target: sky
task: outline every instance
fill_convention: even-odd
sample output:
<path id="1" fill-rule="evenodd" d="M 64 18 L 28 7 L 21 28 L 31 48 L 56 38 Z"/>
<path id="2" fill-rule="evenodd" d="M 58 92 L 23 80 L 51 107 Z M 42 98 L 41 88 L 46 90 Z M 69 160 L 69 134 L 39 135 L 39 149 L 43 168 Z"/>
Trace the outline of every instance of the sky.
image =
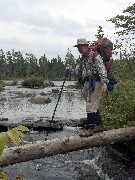
<path id="1" fill-rule="evenodd" d="M 79 55 L 77 49 L 73 47 L 75 45 L 78 38 L 85 38 L 91 41 L 95 40 L 95 35 L 97 32 L 99 26 L 102 26 L 104 31 L 105 36 L 110 38 L 113 42 L 115 38 L 114 35 L 115 30 L 114 26 L 111 22 L 105 21 L 117 15 L 121 15 L 124 9 L 133 4 L 135 0 L 5 0 L 0 0 L 0 49 L 4 49 L 4 52 L 14 49 L 16 51 L 20 51 L 24 54 L 27 53 L 31 53 L 39 58 L 45 54 L 48 60 L 50 60 L 57 57 L 58 55 L 64 60 L 68 47 L 76 58 Z"/>

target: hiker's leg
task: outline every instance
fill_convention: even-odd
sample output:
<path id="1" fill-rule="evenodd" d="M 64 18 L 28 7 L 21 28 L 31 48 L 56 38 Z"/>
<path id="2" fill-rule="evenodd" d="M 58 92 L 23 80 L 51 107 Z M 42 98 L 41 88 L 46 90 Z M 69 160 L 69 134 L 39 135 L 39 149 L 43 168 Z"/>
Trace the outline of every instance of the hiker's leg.
<path id="1" fill-rule="evenodd" d="M 87 111 L 86 109 L 87 115 L 87 119 L 84 124 L 85 126 L 84 127 L 88 129 L 90 126 L 90 125 L 93 126 L 94 124 L 93 118 L 92 117 L 92 113 L 91 112 L 87 112 Z M 86 102 L 86 106 L 87 108 L 87 103 L 90 97 L 88 99 L 88 96 L 92 94 L 89 93 L 88 87 L 86 82 L 85 81 L 84 85 L 82 93 L 83 91 L 83 97 Z"/>
<path id="2" fill-rule="evenodd" d="M 94 129 L 96 124 L 98 120 L 99 124 L 103 123 L 101 121 L 101 116 L 100 118 L 98 110 L 99 108 L 99 104 L 102 93 L 101 88 L 101 84 L 98 82 L 96 82 L 96 87 L 94 91 L 89 91 L 86 83 L 85 83 L 83 91 L 83 96 L 86 102 L 86 106 L 87 118 L 87 123 L 84 127 L 87 129 L 88 129 L 90 130 L 83 133 L 83 132 L 79 135 L 83 137 L 84 136 L 89 136 L 96 132 L 96 130 L 94 133 L 93 129 Z"/>
<path id="3" fill-rule="evenodd" d="M 99 108 L 99 105 L 102 93 L 101 86 L 102 85 L 98 82 L 96 82 L 96 87 L 94 91 L 89 92 L 89 97 L 87 98 L 86 105 L 86 112 L 88 113 L 92 113 L 95 112 L 96 114 Z"/>

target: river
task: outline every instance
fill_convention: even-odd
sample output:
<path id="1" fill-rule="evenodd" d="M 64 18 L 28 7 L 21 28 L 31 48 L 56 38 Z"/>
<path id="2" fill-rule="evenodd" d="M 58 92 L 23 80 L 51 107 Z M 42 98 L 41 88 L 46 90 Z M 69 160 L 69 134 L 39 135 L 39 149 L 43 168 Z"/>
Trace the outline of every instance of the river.
<path id="1" fill-rule="evenodd" d="M 133 166 L 129 164 L 125 163 L 120 159 L 109 152 L 106 147 L 101 147 L 99 148 L 93 148 L 82 150 L 77 151 L 45 158 L 43 159 L 20 163 L 10 166 L 4 168 L 9 171 L 10 180 L 12 180 L 19 174 L 22 178 L 22 180 L 24 176 L 26 180 L 135 180 L 135 170 Z M 18 86 L 6 86 L 4 91 L 0 95 L 1 100 L 0 103 L 0 117 L 4 117 L 9 119 L 9 121 L 15 122 L 19 122 L 25 119 L 29 118 L 48 117 L 49 120 L 52 117 L 56 103 L 58 99 L 58 94 L 51 93 L 52 87 L 42 89 L 38 89 L 18 88 Z M 77 90 L 68 88 L 68 85 L 72 85 L 74 82 L 70 81 L 66 81 L 63 93 L 62 94 L 60 102 L 59 102 L 55 116 L 56 119 L 79 119 L 86 116 L 85 107 L 85 103 L 81 95 L 81 90 Z M 29 93 L 36 94 L 42 93 L 44 92 L 51 98 L 52 102 L 48 104 L 44 105 L 38 104 L 32 104 L 28 101 L 29 97 L 24 97 L 18 96 L 22 93 L 29 94 Z M 65 126 L 63 131 L 56 132 L 48 134 L 48 139 L 50 139 L 62 136 L 67 136 L 77 134 L 82 130 L 77 127 L 73 127 Z M 24 139 L 24 143 L 34 142 L 38 140 L 43 140 L 47 137 L 45 132 L 40 132 L 30 131 Z M 53 88 L 61 88 L 62 82 L 58 81 L 53 83 L 58 86 Z"/>

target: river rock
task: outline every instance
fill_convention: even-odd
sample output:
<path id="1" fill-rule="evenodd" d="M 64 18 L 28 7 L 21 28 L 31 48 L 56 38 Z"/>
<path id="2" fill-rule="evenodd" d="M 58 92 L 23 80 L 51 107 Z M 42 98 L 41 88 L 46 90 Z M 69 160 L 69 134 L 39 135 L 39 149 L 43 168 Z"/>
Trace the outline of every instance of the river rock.
<path id="1" fill-rule="evenodd" d="M 6 101 L 8 100 L 4 97 L 0 97 L 0 101 Z"/>
<path id="2" fill-rule="evenodd" d="M 0 120 L 1 121 L 8 121 L 8 118 L 1 117 Z"/>
<path id="3" fill-rule="evenodd" d="M 52 102 L 50 98 L 47 96 L 36 95 L 35 97 L 34 97 L 29 100 L 31 103 L 40 104 L 47 104 L 51 102 Z"/>
<path id="4" fill-rule="evenodd" d="M 59 89 L 52 89 L 52 93 L 59 93 Z"/>
<path id="5" fill-rule="evenodd" d="M 34 96 L 34 94 L 32 93 L 20 93 L 19 95 L 18 93 L 18 98 L 24 98 L 24 97 L 28 98 Z"/>

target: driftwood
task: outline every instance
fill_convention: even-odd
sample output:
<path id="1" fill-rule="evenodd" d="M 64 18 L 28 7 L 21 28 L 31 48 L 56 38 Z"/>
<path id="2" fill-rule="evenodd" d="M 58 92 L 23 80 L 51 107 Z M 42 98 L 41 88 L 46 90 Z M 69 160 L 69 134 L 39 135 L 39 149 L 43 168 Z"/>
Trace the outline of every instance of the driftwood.
<path id="1" fill-rule="evenodd" d="M 101 133 L 94 134 L 94 135 L 87 138 L 80 138 L 80 137 L 76 135 L 77 136 L 62 137 L 50 140 L 44 141 L 38 141 L 35 143 L 27 145 L 23 145 L 18 147 L 14 147 L 5 149 L 3 155 L 2 160 L 0 160 L 0 167 L 6 166 L 22 162 L 25 162 L 31 160 L 43 158 L 51 156 L 58 154 L 65 153 L 78 150 L 81 149 L 87 149 L 87 148 L 103 146 L 114 144 L 121 142 L 125 142 L 135 140 L 135 127 L 131 127 L 127 128 L 123 128 L 106 131 L 105 131 Z"/>

